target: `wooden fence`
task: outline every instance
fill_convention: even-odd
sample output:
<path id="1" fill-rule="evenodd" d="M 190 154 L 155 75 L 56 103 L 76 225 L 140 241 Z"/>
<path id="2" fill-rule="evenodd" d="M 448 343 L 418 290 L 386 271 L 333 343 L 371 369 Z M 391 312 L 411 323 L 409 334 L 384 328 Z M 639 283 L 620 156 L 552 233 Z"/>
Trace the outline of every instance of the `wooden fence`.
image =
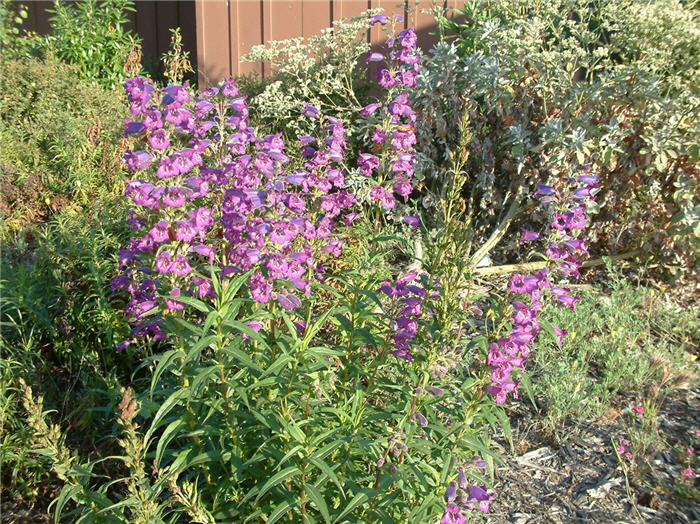
<path id="1" fill-rule="evenodd" d="M 200 83 L 208 83 L 225 76 L 232 76 L 254 73 L 264 76 L 270 73 L 262 63 L 241 63 L 239 58 L 250 50 L 252 46 L 274 40 L 282 40 L 299 36 L 308 37 L 332 25 L 333 21 L 346 17 L 356 16 L 370 8 L 383 8 L 386 14 L 399 14 L 403 16 L 403 28 L 415 26 L 421 47 L 431 46 L 437 38 L 429 34 L 435 30 L 435 22 L 431 15 L 422 13 L 421 9 L 432 5 L 432 0 L 423 0 L 415 10 L 416 0 L 197 0 L 197 52 L 199 67 Z M 370 43 L 381 43 L 384 35 L 378 26 L 368 32 L 367 38 Z M 464 4 L 456 0 L 439 0 L 441 7 L 450 8 Z"/>
<path id="2" fill-rule="evenodd" d="M 128 28 L 137 32 L 142 39 L 144 60 L 154 60 L 168 49 L 170 38 L 169 28 L 181 27 L 184 47 L 198 71 L 201 86 L 213 83 L 224 77 L 246 74 L 270 75 L 269 67 L 262 63 L 241 63 L 240 58 L 254 46 L 273 40 L 282 40 L 299 36 L 308 37 L 330 26 L 336 20 L 357 15 L 371 8 L 383 8 L 386 14 L 403 16 L 403 28 L 414 26 L 419 38 L 419 45 L 426 49 L 437 40 L 431 33 L 436 29 L 433 17 L 420 11 L 436 3 L 447 9 L 462 6 L 465 0 L 340 0 L 181 0 L 177 1 L 139 1 L 135 2 L 136 12 L 131 14 Z M 43 33 L 49 30 L 47 9 L 53 4 L 48 1 L 26 2 L 30 12 L 25 28 Z M 367 41 L 373 44 L 381 43 L 384 35 L 378 26 L 367 32 Z"/>

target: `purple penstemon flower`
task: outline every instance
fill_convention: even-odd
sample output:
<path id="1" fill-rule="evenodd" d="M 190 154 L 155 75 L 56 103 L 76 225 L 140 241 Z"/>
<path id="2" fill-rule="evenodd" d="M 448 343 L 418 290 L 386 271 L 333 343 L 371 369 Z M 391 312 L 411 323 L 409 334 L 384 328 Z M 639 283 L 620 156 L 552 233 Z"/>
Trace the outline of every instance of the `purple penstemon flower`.
<path id="1" fill-rule="evenodd" d="M 249 123 L 249 107 L 233 81 L 225 81 L 196 97 L 188 86 L 169 86 L 157 91 L 146 79 L 135 79 L 126 85 L 134 117 L 126 131 L 144 136 L 149 151 L 127 151 L 123 160 L 132 171 L 143 171 L 143 180 L 127 182 L 127 196 L 139 210 L 128 218 L 133 229 L 139 232 L 120 255 L 121 280 L 115 280 L 115 291 L 131 293 L 130 318 L 138 318 L 144 305 L 165 304 L 162 315 L 185 306 L 173 297 L 190 295 L 205 299 L 215 298 L 212 280 L 198 276 L 209 272 L 212 264 L 223 280 L 253 269 L 248 285 L 251 297 L 258 302 L 276 301 L 284 307 L 298 307 L 300 300 L 288 290 L 290 285 L 310 297 L 313 279 L 323 280 L 324 261 L 342 254 L 343 242 L 333 234 L 337 225 L 353 222 L 360 214 L 351 212 L 356 196 L 344 189 L 348 173 L 344 167 L 348 145 L 342 121 L 326 116 L 321 136 L 301 136 L 301 144 L 308 147 L 304 170 L 293 171 L 286 166 L 291 160 L 281 133 L 259 137 Z M 386 209 L 397 205 L 389 188 L 393 182 L 397 194 L 407 193 L 414 163 L 409 155 L 395 164 L 395 181 L 388 180 L 378 199 Z M 408 345 L 415 336 L 417 324 L 408 312 L 397 323 L 396 349 L 410 359 Z M 166 335 L 160 325 L 138 321 L 132 335 L 160 338 Z M 396 99 L 393 117 L 411 120 L 405 97 Z M 364 169 L 372 171 L 381 167 L 378 156 L 363 157 Z M 307 103 L 303 113 L 310 118 L 322 118 L 319 110 Z M 140 297 L 150 273 L 159 278 L 150 279 L 147 297 Z M 386 106 L 382 103 L 366 109 L 367 115 Z"/>
<path id="2" fill-rule="evenodd" d="M 378 14 L 373 16 L 370 22 L 370 26 L 373 26 L 377 24 L 387 24 L 389 19 L 387 15 L 383 14 Z"/>
<path id="3" fill-rule="evenodd" d="M 412 215 L 408 216 L 404 216 L 402 220 L 403 222 L 407 224 L 414 229 L 417 229 L 420 225 L 420 219 L 418 215 Z"/>
<path id="4" fill-rule="evenodd" d="M 149 144 L 153 149 L 160 150 L 166 149 L 170 145 L 170 141 L 167 137 L 165 130 L 161 129 L 157 129 L 151 133 L 151 135 L 149 138 Z"/>
<path id="5" fill-rule="evenodd" d="M 440 524 L 464 524 L 467 520 L 465 516 L 461 513 L 461 508 L 454 504 L 449 504 L 446 508 L 444 513 L 440 521 Z"/>
<path id="6" fill-rule="evenodd" d="M 311 105 L 307 102 L 304 103 L 304 108 L 302 112 L 303 115 L 309 117 L 313 118 L 317 118 L 318 117 L 320 112 L 319 109 Z"/>

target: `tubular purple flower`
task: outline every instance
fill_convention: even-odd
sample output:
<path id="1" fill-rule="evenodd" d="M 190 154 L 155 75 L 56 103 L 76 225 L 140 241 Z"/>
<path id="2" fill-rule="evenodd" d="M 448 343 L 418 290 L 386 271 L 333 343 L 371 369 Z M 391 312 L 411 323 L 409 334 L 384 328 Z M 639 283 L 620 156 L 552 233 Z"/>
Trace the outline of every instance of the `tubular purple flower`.
<path id="1" fill-rule="evenodd" d="M 408 216 L 404 216 L 403 218 L 403 222 L 407 224 L 414 229 L 417 229 L 420 225 L 420 219 L 418 215 L 412 215 Z"/>
<path id="2" fill-rule="evenodd" d="M 171 272 L 178 276 L 184 276 L 190 273 L 192 269 L 188 262 L 187 258 L 183 255 L 177 255 L 171 267 Z"/>
<path id="3" fill-rule="evenodd" d="M 388 21 L 388 16 L 383 14 L 378 14 L 373 16 L 370 22 L 370 26 L 373 26 L 379 23 L 380 24 L 386 24 Z"/>
<path id="4" fill-rule="evenodd" d="M 360 111 L 360 115 L 366 118 L 370 115 L 374 113 L 380 106 L 381 105 L 377 103 L 373 103 L 363 107 Z"/>
<path id="5" fill-rule="evenodd" d="M 136 171 L 142 171 L 146 169 L 151 163 L 153 159 L 152 155 L 145 151 L 140 151 L 132 152 L 131 150 L 127 150 L 123 156 L 123 160 L 129 170 Z"/>
<path id="6" fill-rule="evenodd" d="M 152 132 L 149 138 L 149 145 L 153 148 L 157 150 L 162 150 L 167 148 L 171 144 L 164 130 L 163 129 L 159 129 Z"/>
<path id="7" fill-rule="evenodd" d="M 461 508 L 454 504 L 449 504 L 446 508 L 444 513 L 440 521 L 440 524 L 464 524 L 467 520 L 465 516 L 461 513 Z"/>
<path id="8" fill-rule="evenodd" d="M 302 115 L 309 117 L 314 118 L 318 117 L 320 112 L 319 109 L 305 102 L 304 108 L 302 112 Z"/>
<path id="9" fill-rule="evenodd" d="M 444 495 L 444 499 L 447 504 L 450 504 L 455 501 L 456 497 L 456 490 L 457 488 L 455 483 L 450 483 L 446 490 L 445 494 Z"/>
<path id="10" fill-rule="evenodd" d="M 458 484 L 459 488 L 464 490 L 468 489 L 468 483 L 466 475 L 463 468 L 459 468 L 458 479 Z"/>
<path id="11" fill-rule="evenodd" d="M 539 233 L 538 233 L 522 228 L 522 236 L 520 242 L 521 245 L 527 241 L 531 241 L 538 240 L 540 237 Z"/>

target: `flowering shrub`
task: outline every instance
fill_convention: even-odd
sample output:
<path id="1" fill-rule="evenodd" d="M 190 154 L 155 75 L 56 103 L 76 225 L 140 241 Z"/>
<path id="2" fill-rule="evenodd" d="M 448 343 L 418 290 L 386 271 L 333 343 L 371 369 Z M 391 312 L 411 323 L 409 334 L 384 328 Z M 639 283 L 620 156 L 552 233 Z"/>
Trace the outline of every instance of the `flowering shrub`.
<path id="1" fill-rule="evenodd" d="M 368 61 L 381 62 L 376 79 L 386 94 L 360 111 L 372 129 L 373 152 L 349 152 L 344 122 L 307 102 L 300 111 L 313 125 L 313 132 L 298 136 L 297 148 L 289 148 L 282 132 L 260 136 L 251 123 L 250 109 L 231 79 L 195 95 L 186 84 L 157 89 L 146 78 L 131 78 L 125 85 L 132 117 L 124 122 L 131 145 L 123 159 L 135 177 L 126 182 L 126 194 L 132 205 L 128 221 L 134 235 L 119 255 L 120 275 L 112 280 L 113 290 L 128 296 L 126 315 L 134 328 L 117 349 L 128 354 L 146 338 L 157 352 L 145 360 L 151 386 L 138 385 L 140 394 L 125 389 L 119 418 L 127 477 L 121 480 L 126 497 L 103 486 L 94 490 L 90 475 L 68 476 L 66 496 L 77 501 L 80 512 L 98 511 L 131 523 L 181 517 L 200 522 L 256 520 L 434 522 L 464 522 L 469 511 L 487 512 L 492 497 L 481 469 L 492 469 L 497 456 L 489 449 L 489 427 L 509 425 L 499 406 L 518 385 L 511 372 L 522 367 L 539 328 L 535 315 L 545 290 L 559 302 L 573 306 L 575 299 L 552 282 L 548 273 L 512 278 L 511 292 L 529 294 L 530 304 L 514 303 L 514 326 L 505 338 L 484 334 L 476 323 L 471 264 L 463 257 L 472 243 L 472 228 L 460 204 L 468 177 L 466 149 L 452 157 L 452 174 L 435 218 L 444 226 L 427 239 L 424 255 L 412 270 L 390 268 L 376 248 L 389 215 L 417 230 L 421 217 L 399 213 L 413 190 L 416 115 L 409 102 L 420 67 L 415 33 L 409 29 L 388 40 L 386 51 L 370 53 Z M 584 244 L 579 235 L 597 178 L 584 174 L 558 187 L 539 185 L 538 196 L 556 211 L 547 253 L 557 275 L 576 276 Z M 74 460 L 54 432 L 44 440 L 61 472 Z M 28 401 L 38 433 L 45 425 L 41 408 Z M 352 223 L 373 230 L 374 239 L 358 239 Z M 377 14 L 369 23 L 387 23 L 387 18 Z"/>

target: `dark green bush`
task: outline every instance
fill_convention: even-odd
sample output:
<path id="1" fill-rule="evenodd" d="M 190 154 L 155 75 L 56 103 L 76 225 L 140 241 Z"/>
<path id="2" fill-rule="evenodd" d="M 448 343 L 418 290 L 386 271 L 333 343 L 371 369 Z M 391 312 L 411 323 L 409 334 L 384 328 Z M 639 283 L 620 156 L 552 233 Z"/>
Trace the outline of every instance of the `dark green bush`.
<path id="1" fill-rule="evenodd" d="M 80 78 L 89 83 L 111 89 L 117 87 L 128 77 L 138 71 L 127 71 L 132 65 L 135 55 L 140 55 L 138 49 L 140 38 L 124 28 L 124 24 L 128 22 L 128 11 L 135 11 L 134 4 L 131 0 L 86 0 L 78 2 L 55 2 L 50 20 L 51 32 L 40 40 L 40 50 L 46 56 L 51 56 L 77 67 Z"/>
<path id="2" fill-rule="evenodd" d="M 65 212 L 55 216 L 46 225 L 24 235 L 34 241 L 34 245 L 26 246 L 19 242 L 12 248 L 3 248 L 2 273 L 2 331 L 5 344 L 16 346 L 31 340 L 33 348 L 69 370 L 75 370 L 84 365 L 89 365 L 99 370 L 109 370 L 116 364 L 113 358 L 115 339 L 122 335 L 116 333 L 122 326 L 120 308 L 111 294 L 109 282 L 116 270 L 116 253 L 125 240 L 128 229 L 123 224 L 125 213 L 122 204 L 100 201 L 98 210 L 90 210 L 74 215 Z"/>

